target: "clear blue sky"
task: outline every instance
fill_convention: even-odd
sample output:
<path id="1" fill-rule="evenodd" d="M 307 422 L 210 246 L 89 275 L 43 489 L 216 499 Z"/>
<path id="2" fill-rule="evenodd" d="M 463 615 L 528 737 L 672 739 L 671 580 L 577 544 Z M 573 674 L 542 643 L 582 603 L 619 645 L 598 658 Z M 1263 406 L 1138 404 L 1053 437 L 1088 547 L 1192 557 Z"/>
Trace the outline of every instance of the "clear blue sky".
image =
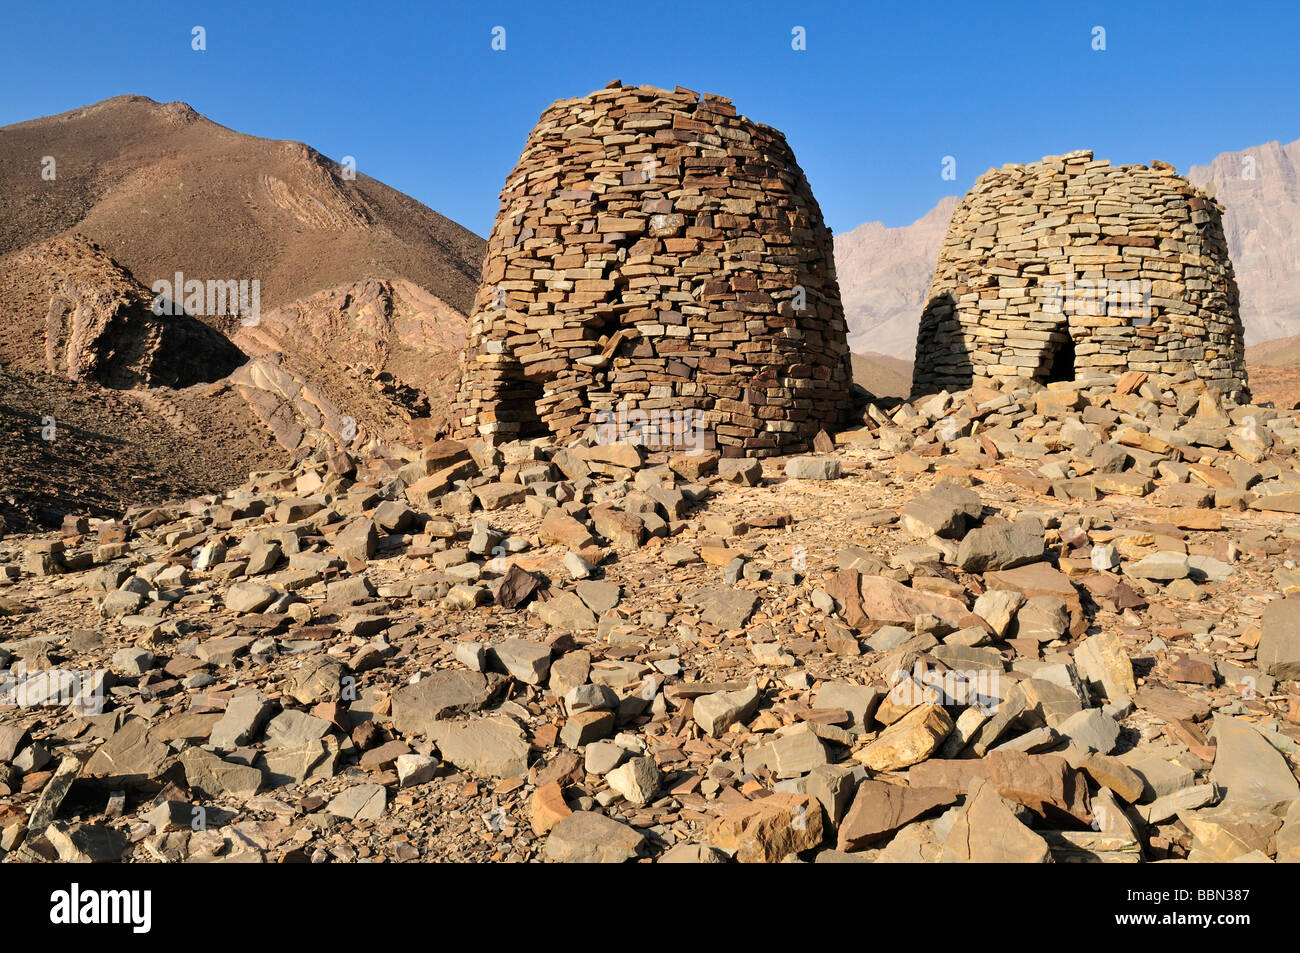
<path id="1" fill-rule="evenodd" d="M 1164 159 L 1183 171 L 1223 151 L 1300 138 L 1300 5 L 1294 2 L 940 3 L 611 2 L 438 4 L 361 2 L 56 3 L 8 4 L 0 37 L 0 125 L 64 111 L 125 92 L 184 102 L 223 125 L 251 134 L 304 141 L 333 158 L 355 155 L 359 170 L 404 191 L 483 236 L 490 229 L 499 190 L 540 111 L 554 99 L 586 94 L 612 79 L 730 95 L 742 114 L 784 130 L 835 232 L 869 221 L 903 225 L 926 213 L 943 194 L 960 194 L 988 167 L 1086 147 L 1118 163 Z M 206 27 L 207 51 L 191 50 L 191 27 Z M 957 158 L 955 182 L 940 178 L 942 157 Z M 506 27 L 506 51 L 491 50 L 491 30 Z M 806 51 L 790 49 L 794 26 L 806 28 Z M 1106 28 L 1106 51 L 1092 50 L 1093 26 Z"/>

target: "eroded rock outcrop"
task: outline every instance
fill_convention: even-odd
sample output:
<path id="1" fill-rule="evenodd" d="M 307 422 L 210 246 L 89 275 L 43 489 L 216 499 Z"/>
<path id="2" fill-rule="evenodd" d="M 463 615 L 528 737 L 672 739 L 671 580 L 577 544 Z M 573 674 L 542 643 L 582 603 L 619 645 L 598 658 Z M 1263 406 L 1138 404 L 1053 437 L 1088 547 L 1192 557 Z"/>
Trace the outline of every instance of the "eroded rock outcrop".
<path id="1" fill-rule="evenodd" d="M 74 381 L 91 380 L 113 388 L 181 387 L 218 380 L 245 361 L 244 355 L 225 335 L 186 314 L 160 315 L 153 313 L 153 293 L 91 241 L 79 235 L 42 242 L 8 258 L 0 290 L 15 315 L 2 349 L 13 363 L 45 371 Z M 43 354 L 32 353 L 31 342 L 43 340 Z M 35 327 L 35 314 L 44 314 L 43 328 Z M 35 305 L 40 298 L 46 299 L 42 308 Z"/>

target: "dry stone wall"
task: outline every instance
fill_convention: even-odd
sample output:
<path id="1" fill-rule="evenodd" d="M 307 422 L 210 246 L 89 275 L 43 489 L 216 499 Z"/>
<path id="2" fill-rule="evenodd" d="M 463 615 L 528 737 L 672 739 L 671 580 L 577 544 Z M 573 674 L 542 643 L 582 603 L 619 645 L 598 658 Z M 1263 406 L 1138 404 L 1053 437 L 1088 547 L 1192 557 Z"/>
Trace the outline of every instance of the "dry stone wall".
<path id="1" fill-rule="evenodd" d="M 464 352 L 453 420 L 457 435 L 502 440 L 548 432 L 565 441 L 592 425 L 628 427 L 652 446 L 706 446 L 731 456 L 760 456 L 806 448 L 819 430 L 840 423 L 850 404 L 851 371 L 843 312 L 833 269 L 832 240 L 807 182 L 781 132 L 738 115 L 729 99 L 685 90 L 613 85 L 589 96 L 557 101 L 542 114 L 502 192 Z"/>
<path id="2" fill-rule="evenodd" d="M 1166 164 L 1115 167 L 1085 150 L 1024 165 L 1006 165 L 983 174 L 958 206 L 943 244 L 919 329 L 913 389 L 918 394 L 969 387 L 975 378 L 1033 378 L 1045 382 L 1133 370 L 1173 375 L 1190 369 L 1217 391 L 1246 396 L 1243 331 L 1238 309 L 1238 292 L 1224 236 L 1220 206 Z"/>

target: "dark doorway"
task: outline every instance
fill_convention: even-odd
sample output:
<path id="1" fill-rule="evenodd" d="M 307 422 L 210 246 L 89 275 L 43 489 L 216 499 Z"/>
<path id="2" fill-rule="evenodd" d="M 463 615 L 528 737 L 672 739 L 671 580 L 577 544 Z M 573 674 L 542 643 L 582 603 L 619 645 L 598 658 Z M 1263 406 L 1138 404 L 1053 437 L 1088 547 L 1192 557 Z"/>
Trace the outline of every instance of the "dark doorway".
<path id="1" fill-rule="evenodd" d="M 543 385 L 541 381 L 527 377 L 523 368 L 517 361 L 511 361 L 502 369 L 501 377 L 491 396 L 491 409 L 495 420 L 507 426 L 502 432 L 504 439 L 528 438 L 545 435 L 548 431 L 538 412 L 538 402 L 543 398 Z"/>
<path id="2" fill-rule="evenodd" d="M 517 419 L 520 425 L 519 438 L 524 439 L 547 435 L 549 431 L 537 412 L 538 402 L 543 398 L 543 387 L 542 382 L 523 377 L 513 383 L 510 400 L 512 404 L 517 407 Z"/>
<path id="3" fill-rule="evenodd" d="M 1051 362 L 1048 368 L 1045 383 L 1062 382 L 1075 380 L 1075 344 L 1071 336 L 1066 332 L 1065 341 L 1059 344 L 1051 358 Z"/>

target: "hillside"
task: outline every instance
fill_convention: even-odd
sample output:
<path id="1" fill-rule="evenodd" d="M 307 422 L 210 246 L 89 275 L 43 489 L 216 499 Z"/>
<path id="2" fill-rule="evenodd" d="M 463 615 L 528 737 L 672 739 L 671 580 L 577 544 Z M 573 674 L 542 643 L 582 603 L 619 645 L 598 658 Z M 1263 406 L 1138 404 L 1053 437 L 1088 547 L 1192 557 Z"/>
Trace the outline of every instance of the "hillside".
<path id="1" fill-rule="evenodd" d="M 910 360 L 914 357 L 918 324 L 941 244 L 959 198 L 952 196 L 943 198 L 930 212 L 909 226 L 889 228 L 878 222 L 867 223 L 835 237 L 835 264 L 852 348 L 856 352 L 873 351 Z"/>
<path id="2" fill-rule="evenodd" d="M 302 143 L 264 139 L 241 134 L 208 120 L 183 103 L 160 104 L 140 96 L 119 96 L 87 107 L 0 128 L 0 176 L 7 185 L 0 195 L 0 256 L 75 229 L 97 243 L 147 287 L 180 271 L 194 279 L 259 279 L 262 308 L 271 308 L 371 274 L 406 278 L 463 311 L 468 308 L 478 280 L 484 243 L 477 236 L 401 193 L 359 172 L 349 181 L 340 166 Z M 55 181 L 46 181 L 38 174 L 44 156 L 55 157 Z"/>
<path id="3" fill-rule="evenodd" d="M 1247 348 L 1247 357 L 1251 387 L 1256 400 L 1272 401 L 1276 406 L 1286 408 L 1300 406 L 1300 335 L 1265 342 Z"/>
<path id="4" fill-rule="evenodd" d="M 878 397 L 906 397 L 910 394 L 913 365 L 910 360 L 868 351 L 856 352 L 852 355 L 853 381 Z"/>
<path id="5" fill-rule="evenodd" d="M 0 308 L 0 362 L 7 371 L 0 385 L 6 460 L 0 472 L 0 500 L 11 527 L 59 519 L 61 511 L 106 514 L 125 501 L 149 502 L 231 486 L 250 472 L 356 442 L 412 443 L 422 415 L 444 411 L 484 248 L 483 240 L 423 205 L 362 174 L 354 176 L 306 145 L 242 135 L 202 117 L 186 105 L 125 95 L 74 111 L 0 128 Z M 178 307 L 157 315 L 154 283 L 177 274 L 202 283 L 207 294 L 163 291 Z M 213 296 L 213 286 L 244 281 L 255 313 L 237 315 L 235 297 Z M 54 442 L 34 437 L 47 414 L 57 419 Z M 45 156 L 55 157 L 52 180 L 41 175 Z"/>

